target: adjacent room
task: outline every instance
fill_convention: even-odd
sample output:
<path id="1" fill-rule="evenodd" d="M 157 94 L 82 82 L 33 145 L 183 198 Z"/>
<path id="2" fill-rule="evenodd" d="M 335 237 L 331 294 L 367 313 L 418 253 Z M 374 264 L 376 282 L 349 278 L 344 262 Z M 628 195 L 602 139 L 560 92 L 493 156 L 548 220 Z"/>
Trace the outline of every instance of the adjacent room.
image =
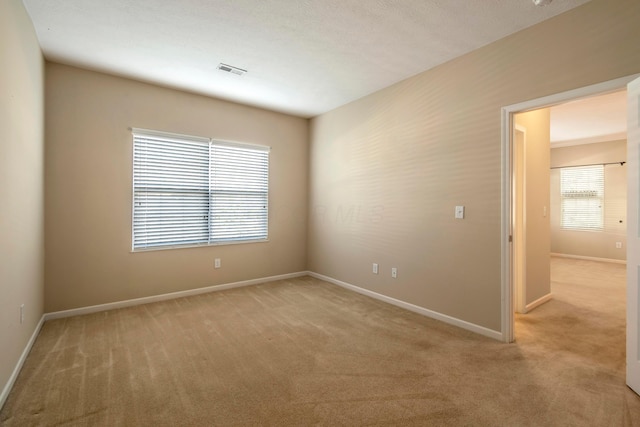
<path id="1" fill-rule="evenodd" d="M 638 320 L 638 286 L 638 98 L 640 70 L 640 3 L 635 0 L 512 0 L 508 2 L 377 1 L 195 0 L 187 3 L 162 0 L 1 0 L 0 5 L 0 333 L 0 425 L 634 425 L 640 422 Z M 628 130 L 586 145 L 552 144 L 553 109 L 595 96 L 615 96 L 628 113 Z M 537 177 L 515 166 L 522 141 L 546 141 L 545 150 L 521 157 L 546 164 Z M 607 164 L 587 176 L 603 176 L 604 200 L 595 188 L 569 187 L 586 179 L 575 166 Z M 517 187 L 535 192 L 518 199 Z M 570 291 L 555 295 L 556 281 Z"/>

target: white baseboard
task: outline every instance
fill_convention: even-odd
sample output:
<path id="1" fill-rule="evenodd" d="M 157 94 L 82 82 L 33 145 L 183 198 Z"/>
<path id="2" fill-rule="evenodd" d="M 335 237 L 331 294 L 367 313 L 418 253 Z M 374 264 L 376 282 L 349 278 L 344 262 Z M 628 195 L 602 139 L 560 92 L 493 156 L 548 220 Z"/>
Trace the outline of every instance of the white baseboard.
<path id="1" fill-rule="evenodd" d="M 5 385 L 0 396 L 0 409 L 2 409 L 17 378 L 33 345 L 44 323 L 45 319 L 43 315 L 37 325 L 21 355 L 8 381 Z"/>
<path id="2" fill-rule="evenodd" d="M 451 325 L 501 341 L 503 341 L 503 333 L 493 330 L 465 321 L 446 315 L 409 303 L 356 286 L 324 275 L 313 272 L 307 272 L 311 276 L 320 279 L 347 289 L 402 308 Z"/>
<path id="3" fill-rule="evenodd" d="M 29 353 L 45 321 L 74 316 L 121 308 L 178 298 L 188 296 L 259 284 L 274 281 L 304 276 L 308 275 L 307 271 L 298 272 L 237 282 L 200 288 L 152 296 L 98 305 L 43 314 L 37 326 L 19 359 L 8 381 L 4 387 L 0 396 L 0 409 L 2 408 L 18 376 Z"/>
<path id="4" fill-rule="evenodd" d="M 4 404 L 43 325 L 45 321 L 133 306 L 218 291 L 305 276 L 308 275 L 329 282 L 347 289 L 440 321 L 498 340 L 503 341 L 502 333 L 415 305 L 340 281 L 314 272 L 303 271 L 298 272 L 231 283 L 146 297 L 55 312 L 45 313 L 41 318 L 25 348 L 0 396 L 0 410 Z"/>
<path id="5" fill-rule="evenodd" d="M 619 264 L 626 264 L 626 260 L 620 260 L 607 258 L 603 258 L 584 256 L 568 254 L 554 253 L 549 254 L 554 257 L 585 260 L 614 263 Z"/>
<path id="6" fill-rule="evenodd" d="M 552 298 L 552 294 L 550 293 L 546 295 L 545 295 L 529 304 L 527 304 L 525 308 L 525 312 L 527 313 L 539 306 L 551 300 Z"/>
<path id="7" fill-rule="evenodd" d="M 97 305 L 48 313 L 44 314 L 44 321 L 69 317 L 127 307 L 151 303 L 212 292 L 247 286 L 308 275 L 308 271 L 299 272 L 261 278 L 218 285 L 151 296 Z"/>

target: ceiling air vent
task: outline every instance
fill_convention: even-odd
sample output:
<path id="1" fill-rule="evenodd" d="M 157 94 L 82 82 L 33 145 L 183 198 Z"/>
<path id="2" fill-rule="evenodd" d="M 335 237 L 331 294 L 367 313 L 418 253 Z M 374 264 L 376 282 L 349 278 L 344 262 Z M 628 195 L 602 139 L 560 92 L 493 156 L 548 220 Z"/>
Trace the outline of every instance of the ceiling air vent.
<path id="1" fill-rule="evenodd" d="M 241 76 L 247 72 L 247 70 L 246 70 L 226 64 L 222 63 L 220 63 L 217 68 L 218 69 L 222 71 L 230 73 Z"/>

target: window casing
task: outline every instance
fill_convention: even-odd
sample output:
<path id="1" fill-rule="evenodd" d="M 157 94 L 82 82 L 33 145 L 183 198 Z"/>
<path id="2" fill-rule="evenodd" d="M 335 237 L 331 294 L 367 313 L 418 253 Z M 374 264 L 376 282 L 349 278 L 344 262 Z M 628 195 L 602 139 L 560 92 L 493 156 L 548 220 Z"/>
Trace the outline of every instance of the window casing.
<path id="1" fill-rule="evenodd" d="M 604 227 L 604 165 L 599 165 L 578 167 L 562 168 L 560 172 L 561 224 L 561 229 L 585 231 L 602 231 Z"/>
<path id="2" fill-rule="evenodd" d="M 237 143 L 144 130 L 133 129 L 133 202 L 132 245 L 133 251 L 192 246 L 261 241 L 268 240 L 268 197 L 269 147 Z"/>

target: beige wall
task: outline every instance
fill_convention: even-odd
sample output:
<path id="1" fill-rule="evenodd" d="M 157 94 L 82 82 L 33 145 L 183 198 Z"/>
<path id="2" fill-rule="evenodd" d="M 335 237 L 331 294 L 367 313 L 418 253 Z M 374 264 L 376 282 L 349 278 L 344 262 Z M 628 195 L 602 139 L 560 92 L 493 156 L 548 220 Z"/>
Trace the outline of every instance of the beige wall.
<path id="1" fill-rule="evenodd" d="M 308 183 L 308 120 L 231 103 L 53 63 L 46 63 L 46 274 L 45 311 L 50 312 L 245 280 L 306 270 L 307 189 Z M 132 143 L 130 127 L 143 128 L 267 145 L 271 146 L 269 242 L 131 253 Z M 223 268 L 213 269 L 214 258 L 221 258 Z"/>
<path id="2" fill-rule="evenodd" d="M 605 166 L 605 181 L 604 230 L 600 232 L 585 232 L 560 229 L 560 169 L 551 169 L 551 252 L 555 253 L 573 255 L 620 260 L 626 260 L 626 197 L 627 187 L 626 166 L 614 165 Z M 551 149 L 551 163 L 552 167 L 575 166 L 599 163 L 619 162 L 626 161 L 626 140 L 557 148 Z M 622 242 L 622 249 L 615 248 L 616 242 Z"/>
<path id="3" fill-rule="evenodd" d="M 44 248 L 44 232 L 43 131 L 44 117 L 43 60 L 33 26 L 20 0 L 2 0 L 0 4 L 0 90 L 0 391 L 5 387 L 43 312 Z M 20 304 L 25 306 L 24 323 L 20 324 Z"/>
<path id="4" fill-rule="evenodd" d="M 308 269 L 340 280 L 494 330 L 500 330 L 501 320 L 501 132 L 500 109 L 504 106 L 640 72 L 640 49 L 636 48 L 640 35 L 640 3 L 636 0 L 594 0 L 582 6 L 312 120 Z M 463 220 L 454 220 L 454 205 L 466 205 L 467 217 Z M 381 275 L 371 274 L 371 262 L 380 263 Z M 389 272 L 391 267 L 398 267 L 398 279 L 392 280 Z"/>
<path id="5" fill-rule="evenodd" d="M 550 110 L 546 108 L 515 115 L 514 122 L 526 130 L 525 179 L 525 213 L 524 217 L 525 239 L 525 260 L 526 305 L 530 304 L 550 293 L 550 217 L 549 213 L 550 203 Z"/>

